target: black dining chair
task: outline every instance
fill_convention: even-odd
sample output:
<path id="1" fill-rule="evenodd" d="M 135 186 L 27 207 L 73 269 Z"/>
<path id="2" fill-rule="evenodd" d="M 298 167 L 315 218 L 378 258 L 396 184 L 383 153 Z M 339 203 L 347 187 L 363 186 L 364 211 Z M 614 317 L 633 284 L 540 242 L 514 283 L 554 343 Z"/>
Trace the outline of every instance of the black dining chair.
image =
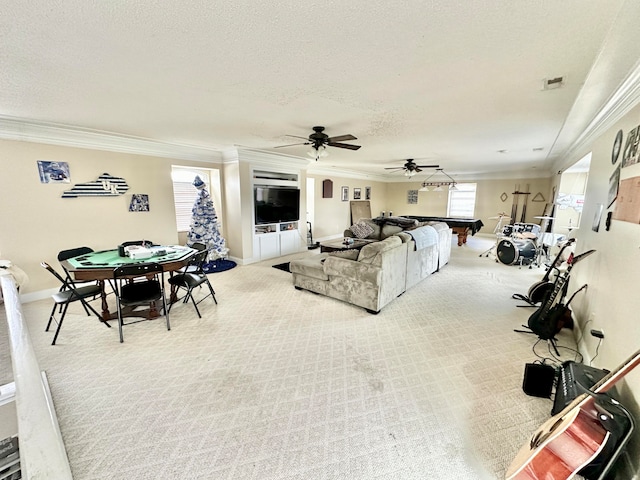
<path id="1" fill-rule="evenodd" d="M 215 292 L 210 283 L 206 273 L 202 268 L 207 259 L 208 254 L 208 250 L 202 250 L 195 254 L 190 260 L 187 268 L 191 267 L 193 269 L 171 276 L 167 282 L 178 290 L 182 289 L 186 290 L 186 294 L 182 297 L 183 303 L 187 303 L 190 298 L 200 319 L 202 317 L 197 305 L 211 295 L 216 305 L 217 301 L 215 296 Z M 206 284 L 210 292 L 196 302 L 193 293 L 194 289 Z M 168 308 L 171 309 L 172 303 Z"/>
<path id="2" fill-rule="evenodd" d="M 62 285 L 60 290 L 52 296 L 54 303 L 45 331 L 49 331 L 52 322 L 56 321 L 57 327 L 53 338 L 52 345 L 55 345 L 58 336 L 69 305 L 74 302 L 80 301 L 88 314 L 90 310 L 103 324 L 110 328 L 111 326 L 103 320 L 102 316 L 86 301 L 100 296 L 101 290 L 100 285 L 89 285 L 77 287 L 73 282 L 68 282 L 46 262 L 41 262 L 41 266 L 47 270 L 60 281 Z M 61 307 L 60 316 L 59 320 L 55 320 L 55 312 L 57 307 Z"/>
<path id="3" fill-rule="evenodd" d="M 178 273 L 196 273 L 198 270 L 198 265 L 190 263 L 176 271 Z M 205 244 L 197 242 L 187 246 L 199 252 L 206 250 L 207 248 Z M 206 262 L 206 257 L 205 260 Z"/>
<path id="4" fill-rule="evenodd" d="M 92 248 L 84 246 L 70 249 L 63 250 L 58 253 L 57 259 L 65 273 L 65 283 L 73 283 L 77 288 L 81 286 L 89 285 L 98 283 L 94 281 L 92 282 L 79 282 L 75 281 L 70 273 L 67 269 L 64 263 L 68 259 L 95 252 Z M 60 286 L 60 291 L 65 290 L 65 285 Z M 89 316 L 90 314 L 85 306 L 85 310 Z"/>
<path id="5" fill-rule="evenodd" d="M 150 306 L 161 299 L 166 320 L 167 330 L 170 330 L 169 313 L 165 296 L 164 283 L 164 273 L 162 265 L 155 263 L 139 263 L 115 268 L 113 274 L 114 286 L 117 302 L 120 342 L 123 343 L 123 326 L 144 321 L 146 318 L 125 323 L 123 307 L 134 308 L 146 305 Z"/>

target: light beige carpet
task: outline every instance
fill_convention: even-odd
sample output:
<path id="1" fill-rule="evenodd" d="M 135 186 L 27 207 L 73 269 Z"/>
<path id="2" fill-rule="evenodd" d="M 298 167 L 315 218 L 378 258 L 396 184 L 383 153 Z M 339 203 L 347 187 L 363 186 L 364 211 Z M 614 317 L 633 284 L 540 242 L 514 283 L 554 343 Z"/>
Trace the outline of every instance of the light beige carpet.
<path id="1" fill-rule="evenodd" d="M 537 359 L 532 350 L 536 336 L 514 333 L 533 310 L 518 307 L 511 293 L 526 293 L 529 286 L 543 276 L 544 268 L 521 269 L 478 256 L 494 242 L 489 238 L 469 237 L 466 247 L 453 246 L 451 263 L 391 303 L 377 315 L 338 301 L 292 288 L 291 275 L 270 266 L 294 257 L 286 257 L 210 275 L 219 303 L 207 299 L 200 305 L 203 318 L 198 320 L 192 305 L 176 304 L 171 312 L 172 331 L 167 332 L 163 318 L 124 327 L 125 344 L 119 344 L 117 326 L 108 330 L 74 304 L 66 320 L 56 346 L 50 346 L 53 333 L 43 332 L 51 304 L 49 300 L 23 305 L 42 370 L 47 371 L 74 479 L 364 479 L 500 479 L 518 449 L 550 414 L 552 400 L 529 397 L 521 389 L 525 364 Z M 562 331 L 559 343 L 574 348 L 571 332 Z M 0 355 L 1 373 L 7 381 L 7 354 Z M 6 351 L 6 325 L 1 325 L 2 351 Z M 546 343 L 540 343 L 535 351 L 548 356 Z M 564 350 L 562 360 L 573 359 L 571 352 Z"/>

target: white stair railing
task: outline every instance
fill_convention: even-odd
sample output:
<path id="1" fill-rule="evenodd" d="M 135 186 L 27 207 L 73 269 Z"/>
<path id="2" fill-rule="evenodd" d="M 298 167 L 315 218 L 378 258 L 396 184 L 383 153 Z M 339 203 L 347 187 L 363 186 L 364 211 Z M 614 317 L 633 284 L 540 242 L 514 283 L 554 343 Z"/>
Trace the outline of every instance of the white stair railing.
<path id="1" fill-rule="evenodd" d="M 46 376 L 41 372 L 23 316 L 22 308 L 15 282 L 10 276 L 0 276 L 0 285 L 2 289 L 8 326 L 8 332 L 16 393 L 16 405 L 22 478 L 29 479 L 42 479 L 73 480 L 64 444 L 59 427 Z"/>

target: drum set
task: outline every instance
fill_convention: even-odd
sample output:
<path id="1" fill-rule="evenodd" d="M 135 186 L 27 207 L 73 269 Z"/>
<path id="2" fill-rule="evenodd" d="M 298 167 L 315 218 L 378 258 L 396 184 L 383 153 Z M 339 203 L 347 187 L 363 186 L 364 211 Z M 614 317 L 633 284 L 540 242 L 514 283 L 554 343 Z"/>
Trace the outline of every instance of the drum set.
<path id="1" fill-rule="evenodd" d="M 503 225 L 506 221 L 512 220 L 504 213 L 492 218 L 499 220 L 494 230 L 496 237 L 496 244 L 480 256 L 487 256 L 495 250 L 496 262 L 500 262 L 506 265 L 517 265 L 520 267 L 528 265 L 530 269 L 534 264 L 540 267 L 543 255 L 546 259 L 548 255 L 548 250 L 543 243 L 544 233 L 542 225 L 530 223 L 515 223 Z M 544 216 L 534 218 L 542 219 L 545 226 L 547 221 L 553 219 L 553 217 Z"/>

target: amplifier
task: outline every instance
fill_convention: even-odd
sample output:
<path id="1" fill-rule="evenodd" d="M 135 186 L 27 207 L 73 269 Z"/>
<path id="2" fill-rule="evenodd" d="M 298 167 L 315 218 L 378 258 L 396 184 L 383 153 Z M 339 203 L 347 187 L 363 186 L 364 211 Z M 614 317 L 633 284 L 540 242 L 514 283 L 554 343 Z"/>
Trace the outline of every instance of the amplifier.
<path id="1" fill-rule="evenodd" d="M 555 392 L 553 409 L 550 414 L 554 415 L 562 410 L 578 396 L 584 392 L 575 384 L 578 383 L 589 390 L 593 386 L 609 373 L 609 371 L 600 369 L 571 361 L 567 361 L 562 364 L 559 370 L 559 376 Z M 615 393 L 612 388 L 608 393 L 615 398 Z"/>

